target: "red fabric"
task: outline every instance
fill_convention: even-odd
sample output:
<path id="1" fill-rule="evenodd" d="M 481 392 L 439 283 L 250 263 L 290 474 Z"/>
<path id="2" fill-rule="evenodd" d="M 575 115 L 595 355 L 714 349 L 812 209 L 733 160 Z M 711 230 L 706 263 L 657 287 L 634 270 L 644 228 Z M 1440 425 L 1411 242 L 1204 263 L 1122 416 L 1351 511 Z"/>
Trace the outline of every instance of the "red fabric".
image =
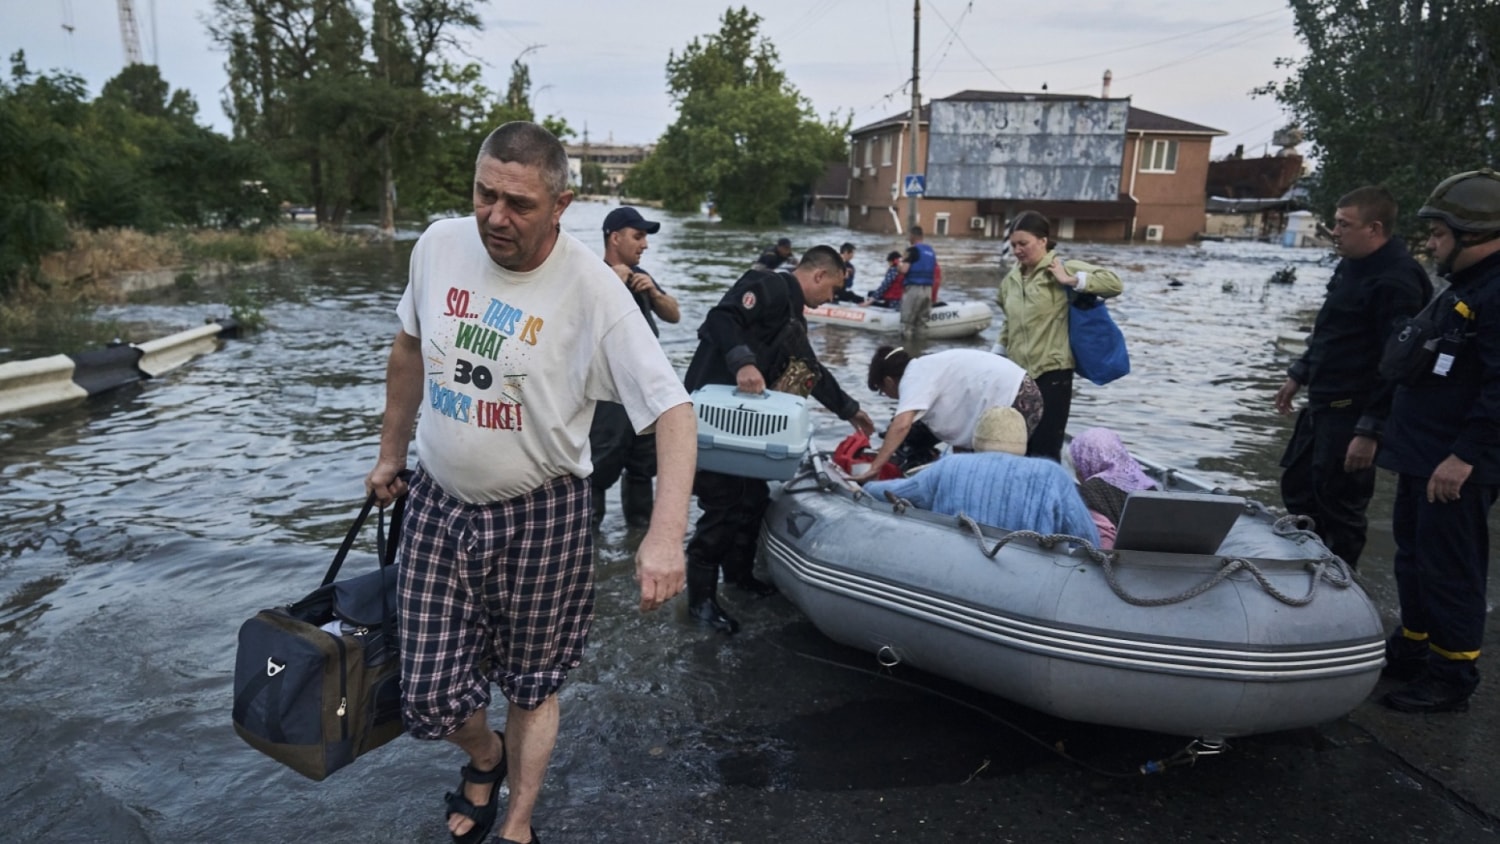
<path id="1" fill-rule="evenodd" d="M 862 474 L 876 455 L 869 449 L 870 443 L 869 439 L 864 433 L 856 432 L 847 436 L 834 451 L 832 461 L 850 476 Z M 888 462 L 881 469 L 877 477 L 878 480 L 887 480 L 902 477 L 900 468 Z"/>
<path id="2" fill-rule="evenodd" d="M 904 289 L 904 274 L 900 274 L 882 296 L 880 301 L 894 302 L 899 303 L 903 295 Z"/>
<path id="3" fill-rule="evenodd" d="M 942 280 L 942 269 L 940 264 L 935 264 L 934 273 L 934 278 L 932 286 L 932 304 L 938 304 L 939 300 L 939 290 Z"/>

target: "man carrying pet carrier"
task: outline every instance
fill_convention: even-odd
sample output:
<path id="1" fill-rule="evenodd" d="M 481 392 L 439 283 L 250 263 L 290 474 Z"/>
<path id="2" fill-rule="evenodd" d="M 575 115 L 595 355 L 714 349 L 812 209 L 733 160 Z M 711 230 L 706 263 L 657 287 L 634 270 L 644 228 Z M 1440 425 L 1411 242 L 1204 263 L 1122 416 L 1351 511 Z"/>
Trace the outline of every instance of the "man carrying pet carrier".
<path id="1" fill-rule="evenodd" d="M 757 394 L 769 389 L 811 396 L 867 436 L 875 430 L 871 419 L 817 360 L 809 342 L 803 308 L 825 305 L 843 285 L 845 268 L 839 254 L 822 244 L 805 252 L 793 271 L 773 272 L 753 269 L 743 275 L 708 313 L 698 332 L 700 343 L 684 378 L 689 392 L 708 384 L 732 384 L 744 392 Z M 775 593 L 775 587 L 753 576 L 755 546 L 762 517 L 769 502 L 767 481 L 700 469 L 692 486 L 702 512 L 687 550 L 689 613 L 694 620 L 730 634 L 738 631 L 738 624 L 716 601 L 720 568 L 726 581 L 752 596 L 762 597 Z"/>

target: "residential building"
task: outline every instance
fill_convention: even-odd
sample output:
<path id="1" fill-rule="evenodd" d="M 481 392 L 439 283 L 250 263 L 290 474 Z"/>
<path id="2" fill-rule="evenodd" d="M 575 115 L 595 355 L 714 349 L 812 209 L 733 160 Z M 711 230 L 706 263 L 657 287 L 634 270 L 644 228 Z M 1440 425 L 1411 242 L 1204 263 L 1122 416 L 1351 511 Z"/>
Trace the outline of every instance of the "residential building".
<path id="1" fill-rule="evenodd" d="M 1291 130 L 1283 130 L 1277 134 L 1278 142 L 1289 141 L 1277 154 L 1251 158 L 1244 157 L 1242 146 L 1226 159 L 1209 163 L 1205 235 L 1212 237 L 1277 240 L 1286 229 L 1290 213 L 1304 209 L 1307 203 L 1306 191 L 1297 186 L 1304 173 L 1304 160 L 1294 147 L 1302 138 Z"/>
<path id="2" fill-rule="evenodd" d="M 843 162 L 831 162 L 807 199 L 803 222 L 829 224 L 849 227 L 849 208 L 848 204 L 851 179 L 851 166 Z"/>
<path id="3" fill-rule="evenodd" d="M 564 145 L 569 160 L 570 184 L 578 185 L 582 183 L 582 165 L 585 160 L 602 167 L 605 179 L 612 193 L 618 193 L 619 186 L 631 169 L 643 161 L 654 150 L 654 145 L 623 145 L 611 143 L 569 143 Z"/>
<path id="4" fill-rule="evenodd" d="M 1035 209 L 1053 220 L 1060 239 L 1186 242 L 1201 232 L 1204 222 L 1205 188 L 1211 143 L 1222 131 L 1135 107 L 1128 99 L 1041 93 L 964 91 L 921 107 L 916 155 L 928 182 L 927 194 L 918 201 L 918 221 L 931 236 L 1004 237 L 1008 221 L 1020 210 Z M 851 132 L 849 228 L 892 234 L 904 231 L 908 214 L 903 179 L 910 171 L 910 112 L 861 127 Z M 929 153 L 933 107 L 940 111 L 936 158 Z"/>

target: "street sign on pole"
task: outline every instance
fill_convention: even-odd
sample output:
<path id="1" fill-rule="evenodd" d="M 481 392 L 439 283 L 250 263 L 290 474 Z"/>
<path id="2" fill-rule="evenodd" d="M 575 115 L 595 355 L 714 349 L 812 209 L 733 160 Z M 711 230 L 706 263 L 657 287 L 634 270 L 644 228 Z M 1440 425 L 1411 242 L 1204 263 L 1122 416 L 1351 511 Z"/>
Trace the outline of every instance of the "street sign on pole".
<path id="1" fill-rule="evenodd" d="M 907 174 L 904 178 L 904 192 L 906 196 L 911 197 L 923 196 L 925 193 L 925 177 L 921 174 Z"/>

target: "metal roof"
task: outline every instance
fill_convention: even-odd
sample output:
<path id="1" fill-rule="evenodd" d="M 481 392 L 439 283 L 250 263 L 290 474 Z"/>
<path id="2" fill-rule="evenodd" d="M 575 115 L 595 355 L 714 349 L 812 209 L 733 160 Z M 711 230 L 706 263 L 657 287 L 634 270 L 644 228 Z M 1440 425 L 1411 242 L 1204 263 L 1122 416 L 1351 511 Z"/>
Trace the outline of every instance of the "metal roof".
<path id="1" fill-rule="evenodd" d="M 1138 108 L 1131 104 L 1126 127 L 1126 132 L 1137 132 L 1218 136 L 1227 135 L 1224 131 Z M 1087 95 L 974 90 L 970 89 L 939 99 L 946 101 L 993 102 L 1020 101 L 1077 101 L 1098 100 L 1102 98 Z M 910 109 L 897 114 L 852 130 L 850 135 L 857 136 L 877 129 L 906 125 L 910 119 Z M 919 111 L 919 121 L 924 124 L 930 119 L 930 107 L 924 104 Z"/>

